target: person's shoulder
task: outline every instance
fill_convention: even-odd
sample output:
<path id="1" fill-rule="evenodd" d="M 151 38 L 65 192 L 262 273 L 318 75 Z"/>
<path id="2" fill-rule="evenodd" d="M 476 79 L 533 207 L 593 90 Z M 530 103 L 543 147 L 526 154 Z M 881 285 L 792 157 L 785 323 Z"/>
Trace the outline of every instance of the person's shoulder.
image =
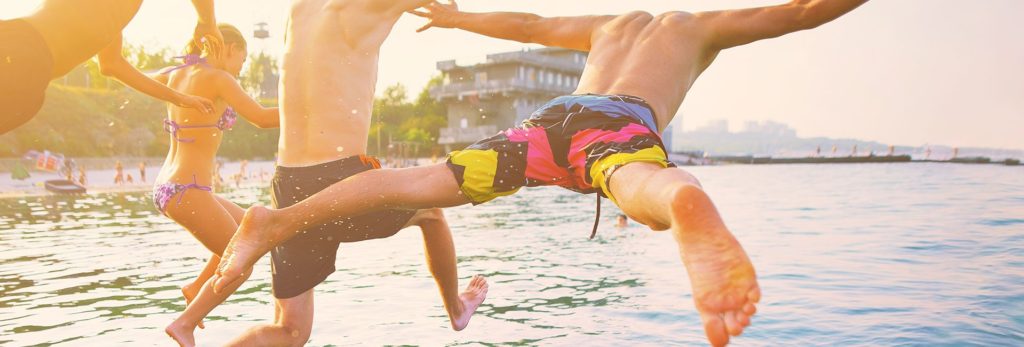
<path id="1" fill-rule="evenodd" d="M 195 77 L 197 82 L 214 84 L 215 85 L 221 85 L 221 83 L 237 83 L 237 80 L 235 76 L 223 70 L 215 68 L 205 68 L 196 72 Z"/>

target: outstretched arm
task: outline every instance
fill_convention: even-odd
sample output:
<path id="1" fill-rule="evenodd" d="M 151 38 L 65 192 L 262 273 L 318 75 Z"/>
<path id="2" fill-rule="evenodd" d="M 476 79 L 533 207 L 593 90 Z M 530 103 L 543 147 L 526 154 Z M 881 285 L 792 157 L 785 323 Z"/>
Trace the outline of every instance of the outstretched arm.
<path id="1" fill-rule="evenodd" d="M 220 97 L 240 115 L 259 128 L 278 128 L 280 123 L 279 110 L 277 107 L 268 108 L 261 105 L 250 97 L 242 88 L 236 79 L 227 73 L 218 73 L 215 81 Z"/>
<path id="2" fill-rule="evenodd" d="M 111 43 L 97 54 L 100 70 L 103 75 L 115 78 L 130 87 L 155 98 L 171 103 L 180 107 L 198 109 L 204 112 L 209 113 L 213 111 L 213 106 L 212 102 L 204 98 L 179 93 L 162 83 L 147 76 L 126 60 L 122 54 L 122 39 L 119 34 Z"/>
<path id="3" fill-rule="evenodd" d="M 833 20 L 863 4 L 868 0 L 793 0 L 785 4 L 765 7 L 695 13 L 698 23 L 707 34 L 711 50 L 719 50 L 751 43 L 759 40 L 777 37 L 797 31 L 811 29 Z"/>
<path id="4" fill-rule="evenodd" d="M 459 11 L 457 4 L 453 1 L 443 4 L 433 0 L 419 11 L 411 11 L 415 15 L 429 19 L 431 21 L 417 31 L 423 31 L 432 27 L 447 28 L 456 28 L 491 37 L 529 43 L 534 43 L 583 51 L 590 51 L 592 35 L 600 26 L 612 20 L 614 16 L 551 17 L 547 18 L 528 13 L 497 12 L 489 13 L 471 13 Z"/>

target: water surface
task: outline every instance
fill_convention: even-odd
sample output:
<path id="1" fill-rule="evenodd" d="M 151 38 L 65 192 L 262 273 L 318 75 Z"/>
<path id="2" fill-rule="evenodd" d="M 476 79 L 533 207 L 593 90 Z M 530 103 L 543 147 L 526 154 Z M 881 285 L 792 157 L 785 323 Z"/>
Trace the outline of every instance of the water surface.
<path id="1" fill-rule="evenodd" d="M 829 346 L 951 345 L 1024 346 L 1024 168 L 933 164 L 864 165 L 725 166 L 692 168 L 757 266 L 765 296 L 752 326 L 734 344 L 738 346 L 820 345 Z M 622 231 L 612 226 L 617 210 L 606 203 L 603 222 L 596 240 L 588 240 L 593 214 L 594 196 L 581 196 L 555 188 L 540 188 L 478 206 L 446 210 L 459 253 L 460 277 L 483 273 L 491 283 L 490 296 L 465 332 L 451 332 L 434 283 L 424 265 L 421 233 L 410 228 L 389 239 L 342 245 L 336 273 L 317 289 L 315 323 L 310 346 L 347 345 L 694 345 L 705 344 L 698 317 L 692 305 L 688 281 L 671 234 L 651 232 L 635 223 Z M 178 287 L 197 274 L 209 254 L 185 231 L 154 211 L 146 193 L 83 196 L 0 199 L 0 344 L 14 346 L 171 345 L 161 330 L 184 308 Z M 268 322 L 273 315 L 268 258 L 262 260 L 254 277 L 227 303 L 218 308 L 197 335 L 200 345 L 221 345 L 255 324 Z M 224 194 L 243 205 L 270 201 L 265 189 L 247 188 Z"/>

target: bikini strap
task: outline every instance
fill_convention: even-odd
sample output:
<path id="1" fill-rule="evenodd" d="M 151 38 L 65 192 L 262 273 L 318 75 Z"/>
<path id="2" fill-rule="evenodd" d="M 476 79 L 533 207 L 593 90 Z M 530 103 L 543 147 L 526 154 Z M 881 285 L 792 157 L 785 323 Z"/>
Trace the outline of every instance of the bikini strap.
<path id="1" fill-rule="evenodd" d="M 183 185 L 178 195 L 177 204 L 180 204 L 183 198 L 185 191 L 189 189 L 196 189 L 209 192 L 212 192 L 212 188 L 208 186 L 202 186 L 197 183 L 197 179 L 195 174 L 193 174 L 193 182 L 187 185 Z"/>
<path id="2" fill-rule="evenodd" d="M 182 69 L 187 67 L 206 63 L 206 59 L 201 57 L 196 54 L 187 54 L 189 55 L 179 56 L 173 57 L 173 59 L 179 59 L 183 60 L 183 64 L 166 68 L 158 72 L 161 74 L 168 74 L 174 71 Z"/>
<path id="3" fill-rule="evenodd" d="M 176 141 L 189 143 L 195 141 L 195 139 L 189 138 L 179 138 L 179 132 L 182 128 L 186 128 L 174 121 L 169 119 L 164 119 L 163 122 L 164 126 L 164 130 L 172 134 L 172 136 Z"/>

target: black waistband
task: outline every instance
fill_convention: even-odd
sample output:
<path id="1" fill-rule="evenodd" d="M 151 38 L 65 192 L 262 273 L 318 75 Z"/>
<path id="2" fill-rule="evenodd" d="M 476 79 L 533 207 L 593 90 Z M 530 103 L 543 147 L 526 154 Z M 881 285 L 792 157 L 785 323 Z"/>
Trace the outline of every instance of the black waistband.
<path id="1" fill-rule="evenodd" d="M 380 163 L 376 158 L 364 155 L 357 155 L 324 163 L 308 166 L 298 167 L 276 166 L 276 171 L 278 175 L 285 174 L 318 175 L 327 175 L 341 171 L 349 170 L 353 168 L 380 168 Z"/>

